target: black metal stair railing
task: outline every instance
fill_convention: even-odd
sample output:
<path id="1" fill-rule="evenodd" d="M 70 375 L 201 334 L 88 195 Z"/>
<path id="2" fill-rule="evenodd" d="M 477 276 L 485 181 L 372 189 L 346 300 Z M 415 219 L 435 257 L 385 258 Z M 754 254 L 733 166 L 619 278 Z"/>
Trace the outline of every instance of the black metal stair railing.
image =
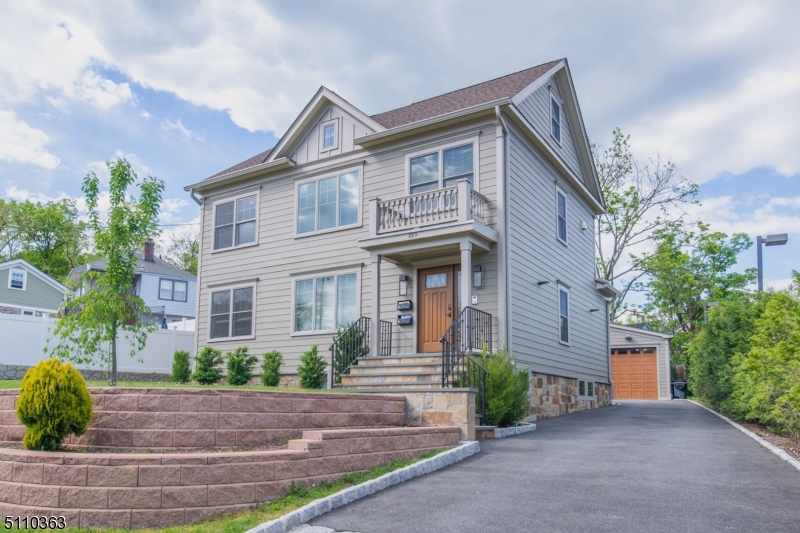
<path id="1" fill-rule="evenodd" d="M 356 364 L 358 359 L 369 355 L 371 343 L 371 319 L 367 317 L 361 317 L 336 335 L 330 347 L 331 355 L 331 367 L 334 384 L 341 383 L 342 376 L 349 373 L 349 369 Z M 384 356 L 391 355 L 392 323 L 382 320 L 380 324 L 379 347 L 379 355 Z"/>
<path id="2" fill-rule="evenodd" d="M 465 307 L 456 318 L 440 339 L 442 344 L 442 388 L 477 388 L 476 405 L 476 413 L 485 421 L 486 409 L 486 379 L 488 372 L 470 355 L 480 351 L 485 347 L 491 352 L 492 348 L 492 332 L 491 315 L 471 307 Z"/>

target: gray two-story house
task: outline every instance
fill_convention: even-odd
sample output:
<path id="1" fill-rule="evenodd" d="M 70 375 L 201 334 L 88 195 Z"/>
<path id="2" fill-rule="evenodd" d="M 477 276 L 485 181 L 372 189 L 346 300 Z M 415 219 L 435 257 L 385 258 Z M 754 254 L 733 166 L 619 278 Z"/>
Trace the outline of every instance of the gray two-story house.
<path id="1" fill-rule="evenodd" d="M 358 326 L 367 351 L 355 355 L 377 357 L 391 355 L 397 371 L 396 386 L 438 379 L 448 371 L 423 372 L 421 357 L 452 357 L 477 349 L 487 341 L 510 348 L 519 365 L 530 368 L 534 414 L 556 414 L 608 402 L 610 389 L 607 300 L 616 295 L 608 282 L 595 279 L 594 220 L 605 208 L 568 65 L 564 58 L 370 117 L 327 87 L 320 88 L 275 147 L 186 188 L 202 208 L 198 288 L 197 343 L 227 350 L 246 344 L 255 354 L 278 348 L 284 355 L 290 373 L 312 343 L 326 351 L 338 329 Z M 346 360 L 333 366 L 335 383 L 355 362 Z M 385 376 L 363 384 L 374 389 L 388 381 Z"/>

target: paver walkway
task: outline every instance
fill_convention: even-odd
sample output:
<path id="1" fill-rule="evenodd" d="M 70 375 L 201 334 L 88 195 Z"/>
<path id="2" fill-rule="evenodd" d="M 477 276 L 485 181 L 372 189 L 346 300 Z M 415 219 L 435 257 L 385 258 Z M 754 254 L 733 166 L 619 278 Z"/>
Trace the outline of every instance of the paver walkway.
<path id="1" fill-rule="evenodd" d="M 704 532 L 742 531 L 751 532 L 800 532 L 800 473 L 738 430 L 703 409 L 686 401 L 628 403 L 539 422 L 535 433 L 482 443 L 482 453 L 446 469 L 393 487 L 313 520 L 310 525 L 363 533 L 488 532 L 666 532 L 671 531 Z"/>

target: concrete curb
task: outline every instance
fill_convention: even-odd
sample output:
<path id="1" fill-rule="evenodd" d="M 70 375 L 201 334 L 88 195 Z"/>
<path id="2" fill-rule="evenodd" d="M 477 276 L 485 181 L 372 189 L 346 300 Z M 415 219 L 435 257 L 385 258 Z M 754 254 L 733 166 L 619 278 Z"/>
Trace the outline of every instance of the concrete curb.
<path id="1" fill-rule="evenodd" d="M 245 533 L 286 533 L 290 530 L 330 511 L 392 486 L 435 471 L 460 461 L 479 452 L 481 447 L 477 441 L 462 442 L 457 447 L 442 453 L 436 456 L 413 464 L 364 483 L 350 487 L 330 496 L 317 500 L 281 517 L 261 524 L 251 529 Z"/>
<path id="2" fill-rule="evenodd" d="M 786 452 L 770 443 L 737 423 L 709 408 L 693 400 L 686 400 L 705 409 L 727 422 L 753 439 L 773 453 L 800 471 L 800 462 L 792 457 Z"/>
<path id="3" fill-rule="evenodd" d="M 536 430 L 536 424 L 521 424 L 515 427 L 499 428 L 494 429 L 494 439 L 504 438 L 521 434 L 527 433 Z"/>

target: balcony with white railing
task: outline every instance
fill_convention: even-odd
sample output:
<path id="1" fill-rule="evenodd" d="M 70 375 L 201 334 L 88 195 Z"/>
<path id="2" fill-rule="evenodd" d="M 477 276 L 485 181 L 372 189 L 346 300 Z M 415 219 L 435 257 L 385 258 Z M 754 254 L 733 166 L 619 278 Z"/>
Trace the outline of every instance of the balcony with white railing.
<path id="1" fill-rule="evenodd" d="M 432 239 L 450 237 L 467 232 L 477 233 L 490 243 L 496 242 L 496 232 L 488 227 L 489 200 L 473 188 L 468 180 L 461 180 L 454 186 L 386 200 L 377 197 L 370 200 L 370 237 L 359 242 L 365 250 L 403 242 L 408 248 L 409 240 L 428 241 Z"/>

